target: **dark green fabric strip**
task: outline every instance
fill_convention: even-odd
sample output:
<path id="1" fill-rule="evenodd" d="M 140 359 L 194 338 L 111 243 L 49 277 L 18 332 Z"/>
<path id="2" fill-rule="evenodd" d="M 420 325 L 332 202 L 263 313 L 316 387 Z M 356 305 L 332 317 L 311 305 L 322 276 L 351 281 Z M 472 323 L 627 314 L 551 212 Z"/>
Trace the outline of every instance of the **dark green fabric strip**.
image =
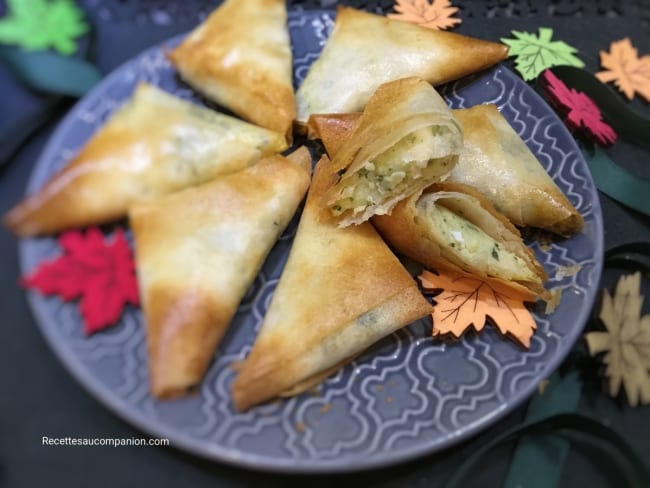
<path id="1" fill-rule="evenodd" d="M 641 271 L 650 277 L 650 242 L 632 242 L 613 247 L 605 252 L 604 261 L 605 266 L 615 266 L 628 269 L 635 271 Z"/>
<path id="2" fill-rule="evenodd" d="M 643 147 L 650 147 L 650 118 L 635 111 L 623 100 L 621 95 L 590 73 L 582 69 L 568 66 L 551 67 L 551 71 L 569 87 L 583 92 L 597 104 L 608 124 L 610 124 L 620 137 Z"/>
<path id="3" fill-rule="evenodd" d="M 504 443 L 518 439 L 525 435 L 568 434 L 572 433 L 585 434 L 597 442 L 592 445 L 605 451 L 611 456 L 612 464 L 602 467 L 608 470 L 619 468 L 621 476 L 621 486 L 629 486 L 635 488 L 646 488 L 650 486 L 650 471 L 642 459 L 616 431 L 593 418 L 573 413 L 562 413 L 539 419 L 526 421 L 506 431 L 485 444 L 462 464 L 445 484 L 446 488 L 462 488 L 470 472 L 486 453 L 495 449 Z"/>
<path id="4" fill-rule="evenodd" d="M 593 178 L 598 189 L 610 197 L 635 210 L 650 216 L 650 181 L 636 177 L 623 168 L 614 163 L 600 148 L 596 147 L 587 148 L 583 146 L 582 151 L 591 171 Z"/>
<path id="5" fill-rule="evenodd" d="M 102 75 L 95 66 L 81 59 L 63 56 L 47 51 L 38 51 L 32 52 L 24 51 L 15 47 L 0 46 L 0 58 L 17 78 L 32 89 L 41 92 L 78 97 L 82 96 L 102 79 Z"/>
<path id="6" fill-rule="evenodd" d="M 78 98 L 83 96 L 102 79 L 102 75 L 95 66 L 81 59 L 63 56 L 49 51 L 28 52 L 15 47 L 0 45 L 0 60 L 22 84 L 37 92 L 47 94 L 41 109 L 34 112 L 18 115 L 9 129 L 0 133 L 0 167 L 2 167 L 29 136 L 49 119 L 66 96 Z"/>
<path id="7" fill-rule="evenodd" d="M 608 259 L 623 255 L 634 254 L 640 254 L 646 257 L 650 258 L 650 242 L 638 241 L 640 242 L 631 242 L 619 245 L 607 250 L 605 254 L 606 265 Z"/>
<path id="8" fill-rule="evenodd" d="M 0 168 L 4 167 L 16 152 L 36 131 L 47 123 L 57 112 L 58 108 L 62 106 L 63 97 L 53 95 L 46 98 L 37 110 L 26 113 L 19 114 L 12 120 L 12 124 L 5 129 L 0 131 Z"/>
<path id="9" fill-rule="evenodd" d="M 563 466 L 570 447 L 569 443 L 565 438 L 546 436 L 533 439 L 525 437 L 518 441 L 503 488 L 553 488 L 559 484 Z M 571 371 L 563 377 L 557 372 L 552 375 L 543 393 L 537 393 L 532 397 L 527 410 L 526 421 L 539 420 L 554 414 L 575 412 L 579 404 L 582 388 L 582 383 L 577 371 Z"/>

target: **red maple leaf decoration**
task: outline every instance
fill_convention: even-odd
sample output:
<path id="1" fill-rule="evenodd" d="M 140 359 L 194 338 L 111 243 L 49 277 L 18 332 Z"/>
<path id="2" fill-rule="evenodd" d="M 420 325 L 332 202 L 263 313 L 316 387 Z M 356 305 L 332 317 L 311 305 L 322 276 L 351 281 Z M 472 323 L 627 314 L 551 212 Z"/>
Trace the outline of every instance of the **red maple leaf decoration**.
<path id="1" fill-rule="evenodd" d="M 543 72 L 541 77 L 542 85 L 551 98 L 551 102 L 564 114 L 566 124 L 570 130 L 575 131 L 583 129 L 589 136 L 601 145 L 608 145 L 616 142 L 617 136 L 613 128 L 602 121 L 602 115 L 597 105 L 584 93 L 568 87 L 548 69 Z"/>
<path id="2" fill-rule="evenodd" d="M 84 234 L 80 231 L 74 230 L 63 233 L 59 238 L 59 243 L 63 250 L 63 254 L 53 260 L 41 263 L 35 271 L 21 279 L 22 286 L 37 290 L 46 295 L 58 295 L 64 302 L 80 298 L 79 308 L 83 318 L 84 332 L 88 335 L 104 329 L 118 321 L 122 314 L 123 307 L 128 303 L 138 306 L 139 302 L 134 260 L 127 240 L 121 229 L 116 232 L 110 242 L 105 241 L 103 234 L 97 228 L 91 228 Z"/>

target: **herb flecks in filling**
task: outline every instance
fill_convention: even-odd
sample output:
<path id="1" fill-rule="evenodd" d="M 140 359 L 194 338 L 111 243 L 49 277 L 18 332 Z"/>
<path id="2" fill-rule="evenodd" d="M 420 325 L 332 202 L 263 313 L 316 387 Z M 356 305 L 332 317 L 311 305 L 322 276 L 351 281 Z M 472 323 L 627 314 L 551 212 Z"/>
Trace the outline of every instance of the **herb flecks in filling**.
<path id="1" fill-rule="evenodd" d="M 440 158 L 432 157 L 440 143 L 440 139 L 446 137 L 450 130 L 443 126 L 437 126 L 420 129 L 407 135 L 386 151 L 364 164 L 353 176 L 354 180 L 348 183 L 341 193 L 339 199 L 332 206 L 332 213 L 336 216 L 350 210 L 354 213 L 363 212 L 367 207 L 381 204 L 392 197 L 402 192 L 413 180 L 421 178 L 433 179 L 451 170 L 452 159 L 447 157 Z M 435 161 L 436 165 L 431 164 Z"/>
<path id="2" fill-rule="evenodd" d="M 428 229 L 434 239 L 449 252 L 462 261 L 476 268 L 484 270 L 487 275 L 507 280 L 536 281 L 536 277 L 523 259 L 506 249 L 485 232 L 464 218 L 459 216 L 440 204 L 428 204 L 427 209 L 427 215 Z"/>

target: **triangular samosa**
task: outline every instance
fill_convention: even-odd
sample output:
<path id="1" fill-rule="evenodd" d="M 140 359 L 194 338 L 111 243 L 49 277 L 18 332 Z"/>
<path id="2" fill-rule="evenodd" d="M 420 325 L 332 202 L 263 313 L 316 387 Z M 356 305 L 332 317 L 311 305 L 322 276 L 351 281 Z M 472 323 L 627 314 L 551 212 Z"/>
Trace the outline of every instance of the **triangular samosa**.
<path id="1" fill-rule="evenodd" d="M 246 292 L 254 280 L 268 254 L 296 211 L 310 184 L 311 156 L 304 146 L 286 158 L 279 155 L 269 157 L 246 169 L 217 178 L 209 183 L 159 198 L 134 203 L 129 212 L 131 226 L 134 232 L 138 280 L 146 322 L 151 389 L 155 396 L 169 397 L 181 394 L 200 381 L 220 341 Z"/>
<path id="2" fill-rule="evenodd" d="M 517 226 L 539 228 L 551 231 L 563 236 L 571 236 L 581 231 L 584 222 L 580 214 L 552 179 L 531 151 L 493 104 L 486 104 L 464 109 L 451 110 L 463 129 L 463 149 L 457 162 L 444 182 L 462 184 L 474 187 L 489 199 L 496 209 Z M 312 115 L 308 124 L 310 137 L 321 139 L 330 157 L 334 157 L 353 132 L 360 118 L 361 113 L 343 114 Z"/>
<path id="3" fill-rule="evenodd" d="M 4 222 L 12 231 L 21 236 L 55 233 L 70 228 L 101 224 L 125 217 L 129 205 L 137 198 L 167 194 L 208 181 L 219 175 L 239 170 L 256 162 L 264 156 L 278 153 L 286 149 L 286 142 L 281 134 L 267 130 L 180 99 L 150 85 L 140 83 L 131 98 L 111 116 L 107 123 L 96 132 L 76 156 L 52 177 L 41 190 L 28 197 L 6 214 Z"/>
<path id="4" fill-rule="evenodd" d="M 485 104 L 466 109 L 454 110 L 454 114 L 462 126 L 465 134 L 463 151 L 457 165 L 451 172 L 447 181 L 461 183 L 475 187 L 493 203 L 496 209 L 508 217 L 515 225 L 536 227 L 549 230 L 563 236 L 571 236 L 581 231 L 584 223 L 583 218 L 555 183 L 525 143 L 493 104 Z"/>
<path id="5" fill-rule="evenodd" d="M 380 86 L 370 99 L 355 128 L 332 159 L 332 171 L 342 173 L 338 181 L 328 190 L 324 200 L 342 226 L 364 222 L 374 215 L 388 214 L 397 202 L 423 190 L 427 186 L 439 180 L 452 170 L 462 149 L 462 132 L 445 101 L 428 82 L 416 77 L 411 77 L 389 82 Z"/>
<path id="6" fill-rule="evenodd" d="M 311 114 L 334 113 L 347 113 L 362 110 L 372 94 L 381 84 L 401 78 L 415 76 L 422 78 L 435 85 L 441 84 L 487 68 L 506 58 L 508 50 L 507 46 L 448 32 L 435 30 L 378 15 L 340 6 L 332 32 L 320 56 L 312 65 L 296 94 L 297 120 L 305 124 Z"/>
<path id="7" fill-rule="evenodd" d="M 233 384 L 233 396 L 236 409 L 242 410 L 288 392 L 296 394 L 309 385 L 314 378 L 323 379 L 323 376 L 383 337 L 408 324 L 431 313 L 432 307 L 422 295 L 412 277 L 386 245 L 369 222 L 340 229 L 328 210 L 319 205 L 324 193 L 335 179 L 328 161 L 325 156 L 318 164 L 290 254 L 251 352 L 244 362 Z"/>
<path id="8" fill-rule="evenodd" d="M 496 211 L 487 199 L 474 188 L 459 184 L 442 183 L 430 186 L 423 194 L 413 196 L 400 202 L 389 215 L 374 216 L 372 222 L 389 244 L 397 251 L 432 269 L 440 271 L 444 269 L 469 273 L 482 278 L 496 280 L 516 291 L 521 296 L 532 301 L 538 298 L 548 298 L 548 293 L 544 286 L 547 276 L 534 254 L 526 245 L 519 232 L 508 219 Z"/>
<path id="9" fill-rule="evenodd" d="M 287 23 L 287 13 L 284 0 L 226 0 L 175 49 L 167 55 L 185 81 L 207 97 L 228 108 L 241 117 L 259 125 L 286 135 L 290 141 L 293 121 L 296 115 L 295 99 L 292 81 L 292 56 Z"/>

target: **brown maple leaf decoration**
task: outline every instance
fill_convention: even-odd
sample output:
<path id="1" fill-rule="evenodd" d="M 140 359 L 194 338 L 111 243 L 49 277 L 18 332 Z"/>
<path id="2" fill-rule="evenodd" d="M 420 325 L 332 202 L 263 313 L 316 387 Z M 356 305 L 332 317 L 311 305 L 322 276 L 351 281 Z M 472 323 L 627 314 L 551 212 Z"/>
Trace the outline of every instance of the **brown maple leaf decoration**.
<path id="1" fill-rule="evenodd" d="M 443 290 L 434 298 L 433 325 L 433 336 L 452 336 L 459 339 L 471 325 L 478 333 L 483 329 L 488 318 L 501 333 L 528 349 L 533 334 L 536 329 L 536 322 L 524 302 L 526 297 L 522 294 L 498 282 L 484 279 L 458 272 L 446 271 L 435 274 L 425 270 L 419 277 L 423 287 L 426 291 Z"/>
<path id="2" fill-rule="evenodd" d="M 628 401 L 631 406 L 650 403 L 650 315 L 641 316 L 644 297 L 640 294 L 641 272 L 630 275 L 624 275 L 619 278 L 613 298 L 605 289 L 599 317 L 608 331 L 595 331 L 584 334 L 591 356 L 606 352 L 603 358 L 606 368 L 605 374 L 609 380 L 609 393 L 612 397 L 617 395 L 621 387 L 625 390 Z"/>
<path id="3" fill-rule="evenodd" d="M 452 16 L 458 12 L 458 8 L 451 6 L 450 0 L 435 0 L 431 3 L 427 0 L 397 0 L 394 8 L 397 14 L 388 14 L 388 17 L 403 21 L 409 22 L 429 28 L 439 30 L 449 29 L 461 23 L 460 19 Z"/>
<path id="4" fill-rule="evenodd" d="M 607 69 L 596 74 L 596 75 L 603 83 L 613 82 L 618 89 L 624 93 L 627 98 L 631 100 L 634 96 L 636 92 L 648 101 L 650 101 L 650 55 L 645 55 L 639 58 L 636 50 L 628 37 L 610 44 L 610 52 L 600 51 L 601 66 Z"/>

